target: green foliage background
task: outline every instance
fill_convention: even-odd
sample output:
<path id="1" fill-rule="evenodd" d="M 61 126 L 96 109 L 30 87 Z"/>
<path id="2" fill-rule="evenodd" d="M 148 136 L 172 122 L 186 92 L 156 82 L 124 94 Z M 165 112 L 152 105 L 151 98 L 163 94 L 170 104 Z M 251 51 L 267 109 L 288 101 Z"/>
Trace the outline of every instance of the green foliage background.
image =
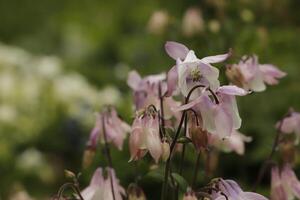
<path id="1" fill-rule="evenodd" d="M 38 99 L 32 104 L 28 104 L 16 94 L 13 99 L 1 98 L 1 105 L 12 104 L 21 116 L 9 123 L 0 121 L 0 198 L 7 199 L 16 191 L 23 189 L 37 199 L 45 199 L 55 193 L 64 180 L 63 169 L 69 169 L 76 172 L 83 171 L 82 186 L 87 184 L 93 170 L 98 166 L 105 166 L 105 160 L 100 151 L 97 155 L 97 159 L 89 170 L 82 171 L 81 166 L 82 155 L 89 132 L 93 125 L 93 112 L 101 109 L 101 102 L 106 93 L 98 93 L 112 84 L 119 93 L 118 99 L 114 102 L 123 117 L 129 122 L 132 118 L 131 95 L 126 83 L 126 74 L 131 69 L 135 69 L 144 75 L 168 70 L 174 62 L 164 53 L 164 43 L 168 40 L 180 41 L 195 51 L 199 57 L 226 52 L 231 47 L 234 51 L 234 56 L 228 63 L 235 62 L 244 54 L 258 54 L 261 63 L 273 63 L 289 74 L 276 86 L 269 87 L 265 92 L 253 94 L 238 100 L 243 124 L 241 132 L 253 137 L 253 142 L 247 146 L 246 154 L 242 157 L 232 154 L 221 154 L 218 170 L 215 175 L 238 179 L 246 189 L 251 187 L 261 163 L 270 151 L 273 137 L 275 133 L 274 124 L 291 106 L 300 111 L 300 67 L 300 18 L 299 14 L 300 4 L 297 0 L 205 0 L 201 1 L 189 0 L 184 1 L 176 0 L 155 1 L 123 0 L 100 1 L 92 0 L 81 1 L 77 0 L 0 0 L 0 40 L 3 44 L 3 49 L 8 49 L 14 46 L 24 50 L 28 54 L 29 64 L 20 68 L 7 67 L 5 62 L 0 62 L 1 68 L 8 70 L 17 80 L 21 80 L 26 72 L 33 84 L 41 86 Z M 122 185 L 127 186 L 133 179 L 135 169 L 132 163 L 127 163 L 129 155 L 127 146 L 122 153 L 113 149 L 113 161 Z M 68 96 L 62 100 L 53 88 L 59 77 L 69 76 L 74 73 L 84 86 L 78 97 Z M 201 10 L 204 23 L 202 31 L 192 36 L 185 36 L 181 30 L 182 18 L 189 7 L 195 7 Z M 61 67 L 60 74 L 46 80 L 36 73 L 39 67 L 34 60 L 46 57 L 58 59 Z M 162 10 L 168 14 L 168 25 L 159 33 L 152 33 L 148 25 L 151 15 L 158 10 Z M 155 199 L 160 188 L 159 180 L 145 177 L 141 182 L 149 199 Z M 186 165 L 186 178 L 190 180 L 195 155 L 190 151 Z M 142 176 L 148 171 L 146 163 L 152 162 L 149 158 L 137 165 Z M 269 180 L 266 176 L 260 189 L 267 196 Z M 219 30 L 214 31 L 210 28 L 212 20 L 220 25 Z M 10 53 L 11 56 L 23 62 L 18 53 Z M 31 162 L 30 158 L 38 160 L 26 168 L 26 162 Z M 221 72 L 225 72 L 223 65 L 219 65 Z M 13 87 L 14 92 L 24 91 Z M 79 107 L 81 111 L 73 111 L 75 107 Z M 93 100 L 88 96 L 97 94 Z M 222 77 L 223 83 L 227 80 Z"/>

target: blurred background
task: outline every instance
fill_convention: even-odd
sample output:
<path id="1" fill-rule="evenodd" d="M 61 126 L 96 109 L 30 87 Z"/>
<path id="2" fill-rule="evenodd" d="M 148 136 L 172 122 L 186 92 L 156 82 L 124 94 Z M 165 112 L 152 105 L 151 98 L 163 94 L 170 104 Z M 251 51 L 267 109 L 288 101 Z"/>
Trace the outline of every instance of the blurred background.
<path id="1" fill-rule="evenodd" d="M 261 163 L 271 150 L 272 140 L 275 134 L 274 124 L 291 106 L 300 111 L 300 55 L 300 3 L 296 0 L 197 0 L 132 1 L 116 0 L 107 1 L 85 0 L 0 0 L 0 199 L 16 199 L 20 200 L 47 199 L 58 191 L 59 186 L 66 181 L 63 170 L 67 169 L 82 173 L 80 180 L 82 187 L 87 185 L 92 173 L 97 166 L 107 166 L 100 149 L 92 166 L 87 170 L 82 170 L 81 166 L 82 156 L 89 133 L 94 124 L 95 114 L 104 104 L 112 104 L 116 106 L 121 116 L 130 124 L 132 117 L 131 93 L 126 84 L 127 73 L 134 68 L 143 75 L 157 73 L 168 70 L 174 62 L 164 51 L 164 43 L 168 40 L 179 41 L 194 49 L 199 57 L 223 53 L 232 48 L 235 56 L 227 63 L 235 62 L 244 54 L 258 54 L 261 63 L 272 63 L 289 74 L 277 86 L 268 87 L 264 93 L 256 93 L 238 100 L 241 116 L 243 120 L 241 132 L 254 138 L 248 146 L 244 156 L 222 153 L 215 176 L 237 179 L 246 190 L 251 187 Z M 114 164 L 121 184 L 125 187 L 134 180 L 134 164 L 128 163 L 129 153 L 126 145 L 123 152 L 112 150 Z M 160 181 L 152 177 L 141 180 L 141 184 L 150 200 L 156 198 L 160 190 Z M 186 162 L 186 177 L 190 181 L 195 158 L 194 154 L 190 153 Z M 147 164 L 153 162 L 147 158 L 138 165 L 141 176 L 148 172 Z M 259 190 L 268 196 L 269 178 L 266 176 Z M 224 76 L 224 65 L 219 65 L 220 70 Z M 228 83 L 223 75 L 222 82 Z"/>

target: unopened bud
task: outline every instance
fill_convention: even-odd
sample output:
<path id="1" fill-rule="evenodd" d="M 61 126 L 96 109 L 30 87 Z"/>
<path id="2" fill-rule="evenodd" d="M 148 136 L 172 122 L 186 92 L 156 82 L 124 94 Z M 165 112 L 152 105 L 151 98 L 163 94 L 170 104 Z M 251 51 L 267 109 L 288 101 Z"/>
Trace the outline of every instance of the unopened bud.
<path id="1" fill-rule="evenodd" d="M 130 184 L 128 187 L 127 192 L 128 196 L 128 200 L 146 200 L 146 199 L 145 195 L 143 191 L 140 187 L 135 184 Z"/>
<path id="2" fill-rule="evenodd" d="M 208 135 L 207 131 L 203 130 L 202 129 L 200 126 L 190 127 L 190 131 L 189 133 L 192 141 L 195 147 L 198 152 L 202 149 L 206 149 L 208 145 Z"/>
<path id="3" fill-rule="evenodd" d="M 197 200 L 198 199 L 194 192 L 189 188 L 186 190 L 188 190 L 184 195 L 183 200 Z"/>
<path id="4" fill-rule="evenodd" d="M 170 147 L 169 143 L 165 140 L 163 140 L 162 145 L 162 159 L 163 161 L 167 161 L 170 155 Z"/>
<path id="5" fill-rule="evenodd" d="M 67 178 L 75 178 L 76 176 L 72 171 L 68 170 L 64 170 L 65 176 Z"/>
<path id="6" fill-rule="evenodd" d="M 293 164 L 295 162 L 296 158 L 296 151 L 295 146 L 293 141 L 285 141 L 280 144 L 280 149 L 281 157 L 284 163 L 289 163 Z"/>
<path id="7" fill-rule="evenodd" d="M 226 74 L 227 78 L 231 81 L 230 82 L 237 86 L 242 87 L 243 87 L 243 85 L 244 81 L 245 83 L 244 78 L 238 67 L 235 65 L 228 65 L 226 68 Z"/>
<path id="8" fill-rule="evenodd" d="M 84 152 L 82 165 L 84 169 L 88 168 L 92 163 L 93 160 L 95 155 L 95 151 L 91 149 L 90 150 L 89 148 L 84 151 Z"/>

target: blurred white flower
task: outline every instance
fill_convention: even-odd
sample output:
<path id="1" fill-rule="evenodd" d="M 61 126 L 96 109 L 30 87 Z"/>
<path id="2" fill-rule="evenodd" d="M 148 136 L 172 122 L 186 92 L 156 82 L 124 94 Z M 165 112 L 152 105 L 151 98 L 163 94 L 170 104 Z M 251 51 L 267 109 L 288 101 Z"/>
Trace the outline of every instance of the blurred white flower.
<path id="1" fill-rule="evenodd" d="M 221 26 L 219 21 L 214 19 L 212 21 L 211 19 L 208 23 L 208 26 L 209 30 L 213 33 L 218 33 L 220 30 Z"/>
<path id="2" fill-rule="evenodd" d="M 149 32 L 154 34 L 158 34 L 158 35 L 163 33 L 164 32 L 166 28 L 169 23 L 170 19 L 169 15 L 166 11 L 162 10 L 156 10 L 152 15 L 149 20 L 148 25 L 147 27 Z"/>
<path id="3" fill-rule="evenodd" d="M 14 106 L 7 104 L 4 104 L 0 105 L 0 123 L 7 123 L 11 124 L 15 122 L 17 117 L 17 113 L 18 115 L 16 108 Z"/>
<path id="4" fill-rule="evenodd" d="M 186 12 L 183 18 L 182 27 L 183 34 L 189 37 L 190 36 L 192 36 L 203 31 L 204 27 L 204 22 L 202 16 L 202 14 L 200 10 L 196 8 L 189 8 Z"/>

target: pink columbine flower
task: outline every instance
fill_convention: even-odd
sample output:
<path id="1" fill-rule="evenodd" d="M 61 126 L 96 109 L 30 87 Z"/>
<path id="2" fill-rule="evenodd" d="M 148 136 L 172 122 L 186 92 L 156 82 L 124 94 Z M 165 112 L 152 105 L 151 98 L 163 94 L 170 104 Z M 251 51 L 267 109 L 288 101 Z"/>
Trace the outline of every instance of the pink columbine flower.
<path id="1" fill-rule="evenodd" d="M 131 130 L 130 126 L 119 118 L 117 113 L 115 109 L 112 107 L 105 111 L 101 113 L 97 113 L 96 116 L 96 121 L 95 125 L 90 134 L 90 136 L 89 140 L 87 144 L 88 148 L 92 149 L 96 149 L 99 140 L 101 141 L 100 142 L 104 143 L 104 131 L 105 129 L 106 139 L 107 137 L 107 142 L 112 143 L 120 150 L 122 150 L 123 144 L 123 142 L 126 137 L 127 133 Z M 104 123 L 104 129 L 103 126 L 103 121 Z"/>
<path id="2" fill-rule="evenodd" d="M 144 77 L 146 78 L 141 78 L 141 76 L 135 71 L 131 71 L 128 76 L 127 83 L 129 86 L 134 92 L 134 101 L 136 109 L 137 110 L 143 109 L 144 108 L 152 104 L 156 106 L 159 105 L 159 102 L 158 89 L 160 83 L 164 94 L 166 90 L 166 84 L 162 82 L 166 79 L 166 75 L 164 74 L 152 75 Z"/>
<path id="3" fill-rule="evenodd" d="M 215 92 L 218 102 L 213 102 L 207 91 L 203 93 L 198 97 L 187 104 L 181 106 L 175 109 L 180 111 L 185 110 L 192 108 L 195 110 L 199 110 L 201 115 L 202 121 L 202 128 L 210 133 L 218 135 L 220 138 L 224 138 L 230 136 L 233 131 L 239 129 L 241 125 L 241 121 L 238 110 L 235 97 L 236 95 L 243 96 L 247 94 L 248 92 L 238 87 L 229 85 L 231 86 L 222 86 L 218 88 Z"/>
<path id="4" fill-rule="evenodd" d="M 141 115 L 137 115 L 133 123 L 132 128 L 132 133 L 130 134 L 129 143 L 130 152 L 131 156 L 130 161 L 133 160 L 137 160 L 144 156 L 149 150 L 150 154 L 154 159 L 156 163 L 158 162 L 163 153 L 162 144 L 162 142 L 159 133 L 159 120 L 157 114 L 153 114 L 145 113 Z"/>
<path id="5" fill-rule="evenodd" d="M 110 177 L 108 176 L 112 176 L 113 185 L 115 200 L 123 200 L 122 196 L 126 196 L 126 193 L 123 187 L 119 185 L 119 181 L 116 176 L 115 173 L 114 169 L 108 168 L 106 168 L 107 174 L 107 178 L 103 178 L 103 172 L 102 168 L 98 168 L 94 173 L 90 183 L 89 186 L 84 189 L 81 193 L 82 197 L 86 200 L 113 200 L 112 190 Z"/>
<path id="6" fill-rule="evenodd" d="M 217 148 L 218 149 L 222 150 L 225 152 L 230 152 L 234 151 L 236 153 L 240 155 L 244 155 L 245 151 L 245 143 L 247 142 L 251 142 L 252 138 L 243 134 L 236 130 L 234 130 L 230 137 L 224 139 L 220 139 L 220 138 L 213 134 L 209 134 L 209 144 Z"/>
<path id="7" fill-rule="evenodd" d="M 170 41 L 165 44 L 165 49 L 168 55 L 172 58 L 176 60 L 176 65 L 170 69 L 167 75 L 167 79 L 168 87 L 167 95 L 172 95 L 177 89 L 185 96 L 187 96 L 190 89 L 196 85 L 202 84 L 214 89 L 219 87 L 219 79 L 218 81 L 219 74 L 219 70 L 211 65 L 213 63 L 217 63 L 222 62 L 228 58 L 232 54 L 230 53 L 219 55 L 206 57 L 201 59 L 197 58 L 193 50 L 189 50 L 185 45 L 175 42 Z"/>
<path id="8" fill-rule="evenodd" d="M 274 85 L 278 83 L 278 79 L 283 78 L 287 74 L 273 65 L 269 64 L 259 64 L 257 56 L 253 55 L 248 57 L 244 56 L 238 64 L 229 65 L 226 70 L 226 74 L 232 83 L 247 90 L 250 90 L 258 92 L 266 90 L 266 84 L 270 85 Z"/>
<path id="9" fill-rule="evenodd" d="M 290 165 L 291 164 L 285 164 L 281 170 L 276 166 L 273 167 L 271 173 L 271 200 L 287 200 L 296 198 L 299 199 L 300 197 L 300 183 L 295 173 L 292 169 Z"/>
<path id="10" fill-rule="evenodd" d="M 212 199 L 217 200 L 267 200 L 267 198 L 259 194 L 252 192 L 244 192 L 236 182 L 232 180 L 226 180 L 220 179 L 217 184 L 217 188 L 221 191 L 219 192 L 213 192 L 212 197 Z"/>
<path id="11" fill-rule="evenodd" d="M 294 133 L 298 135 L 300 135 L 300 113 L 293 111 L 291 111 L 287 116 L 282 119 L 282 122 L 278 122 L 276 126 L 280 129 L 281 132 L 289 134 L 290 133 Z"/>

